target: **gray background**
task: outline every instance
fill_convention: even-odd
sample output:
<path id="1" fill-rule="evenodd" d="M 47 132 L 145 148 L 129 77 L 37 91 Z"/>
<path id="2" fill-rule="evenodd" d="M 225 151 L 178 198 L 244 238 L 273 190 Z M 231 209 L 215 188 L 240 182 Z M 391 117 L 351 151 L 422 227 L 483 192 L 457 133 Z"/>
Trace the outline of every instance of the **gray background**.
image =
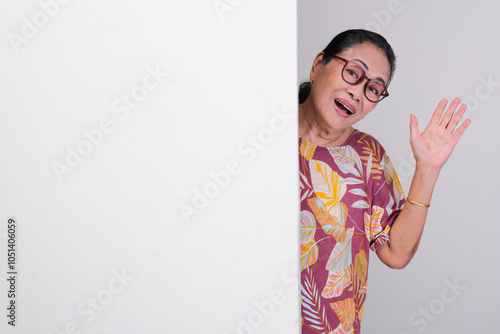
<path id="1" fill-rule="evenodd" d="M 420 247 L 412 262 L 403 270 L 393 270 L 384 266 L 372 252 L 369 285 L 363 320 L 364 331 L 368 333 L 466 333 L 495 332 L 497 304 L 500 294 L 497 288 L 499 246 L 497 240 L 500 230 L 497 213 L 499 196 L 498 159 L 500 83 L 500 66 L 497 61 L 500 51 L 498 19 L 500 5 L 493 1 L 476 2 L 436 1 L 312 1 L 298 0 L 298 82 L 308 80 L 313 59 L 337 33 L 352 28 L 363 28 L 381 33 L 392 44 L 397 56 L 397 69 L 389 91 L 391 95 L 358 124 L 357 128 L 371 134 L 381 141 L 388 152 L 407 192 L 411 181 L 410 171 L 414 164 L 409 143 L 409 113 L 416 113 L 422 131 L 440 99 L 458 96 L 469 105 L 468 114 L 472 123 L 442 172 L 436 188 Z M 461 287 L 453 294 L 446 282 L 452 285 L 455 281 Z M 489 86 L 484 84 L 489 79 L 495 83 Z"/>

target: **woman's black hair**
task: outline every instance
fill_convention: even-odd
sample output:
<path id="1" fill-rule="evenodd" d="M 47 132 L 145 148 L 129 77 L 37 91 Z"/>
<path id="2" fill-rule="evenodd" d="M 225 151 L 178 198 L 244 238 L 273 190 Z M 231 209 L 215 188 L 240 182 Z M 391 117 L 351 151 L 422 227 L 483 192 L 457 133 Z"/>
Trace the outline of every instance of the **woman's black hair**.
<path id="1" fill-rule="evenodd" d="M 392 79 L 396 64 L 396 57 L 390 45 L 384 37 L 374 32 L 361 29 L 351 29 L 343 32 L 334 37 L 330 43 L 326 47 L 323 51 L 323 65 L 327 65 L 333 58 L 335 56 L 351 48 L 352 47 L 366 42 L 371 43 L 376 46 L 385 53 L 389 62 L 391 70 L 388 85 Z M 299 93 L 299 104 L 303 103 L 308 97 L 310 93 L 310 82 L 304 82 L 300 84 Z"/>

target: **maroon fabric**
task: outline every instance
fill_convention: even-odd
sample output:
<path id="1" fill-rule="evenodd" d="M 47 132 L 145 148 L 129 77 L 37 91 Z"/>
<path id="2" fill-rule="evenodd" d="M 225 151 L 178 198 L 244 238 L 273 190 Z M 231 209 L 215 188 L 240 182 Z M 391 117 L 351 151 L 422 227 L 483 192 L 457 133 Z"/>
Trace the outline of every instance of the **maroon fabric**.
<path id="1" fill-rule="evenodd" d="M 366 293 L 369 253 L 369 249 L 374 251 L 389 240 L 390 229 L 405 201 L 401 186 L 390 159 L 376 139 L 362 132 L 356 130 L 342 146 L 334 147 L 321 147 L 300 138 L 299 143 L 301 246 L 302 333 L 360 333 L 360 327 Z"/>

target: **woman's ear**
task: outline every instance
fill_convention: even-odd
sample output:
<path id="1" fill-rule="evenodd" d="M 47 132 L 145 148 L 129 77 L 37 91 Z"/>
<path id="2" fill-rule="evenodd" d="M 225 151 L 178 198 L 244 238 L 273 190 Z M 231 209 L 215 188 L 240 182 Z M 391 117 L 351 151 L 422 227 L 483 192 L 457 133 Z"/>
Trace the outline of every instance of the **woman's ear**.
<path id="1" fill-rule="evenodd" d="M 322 52 L 320 52 L 316 57 L 313 63 L 310 74 L 310 79 L 311 87 L 315 77 L 323 65 L 323 62 L 322 64 L 324 53 Z"/>

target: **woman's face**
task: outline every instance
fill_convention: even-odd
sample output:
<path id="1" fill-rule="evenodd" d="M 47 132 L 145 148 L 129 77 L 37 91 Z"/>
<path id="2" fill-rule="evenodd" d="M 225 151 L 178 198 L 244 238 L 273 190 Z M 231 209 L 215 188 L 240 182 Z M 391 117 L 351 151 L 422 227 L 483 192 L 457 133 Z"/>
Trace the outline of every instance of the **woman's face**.
<path id="1" fill-rule="evenodd" d="M 334 58 L 325 66 L 322 62 L 323 55 L 321 52 L 315 59 L 311 73 L 311 89 L 310 98 L 315 117 L 325 130 L 332 131 L 341 131 L 349 128 L 367 115 L 377 104 L 369 101 L 365 95 L 364 90 L 367 79 L 356 85 L 349 84 L 343 80 L 341 73 L 345 63 L 341 60 Z M 356 62 L 364 71 L 366 76 L 371 79 L 377 79 L 387 84 L 390 76 L 390 65 L 384 52 L 371 43 L 362 43 L 354 46 L 338 55 L 347 60 Z"/>

